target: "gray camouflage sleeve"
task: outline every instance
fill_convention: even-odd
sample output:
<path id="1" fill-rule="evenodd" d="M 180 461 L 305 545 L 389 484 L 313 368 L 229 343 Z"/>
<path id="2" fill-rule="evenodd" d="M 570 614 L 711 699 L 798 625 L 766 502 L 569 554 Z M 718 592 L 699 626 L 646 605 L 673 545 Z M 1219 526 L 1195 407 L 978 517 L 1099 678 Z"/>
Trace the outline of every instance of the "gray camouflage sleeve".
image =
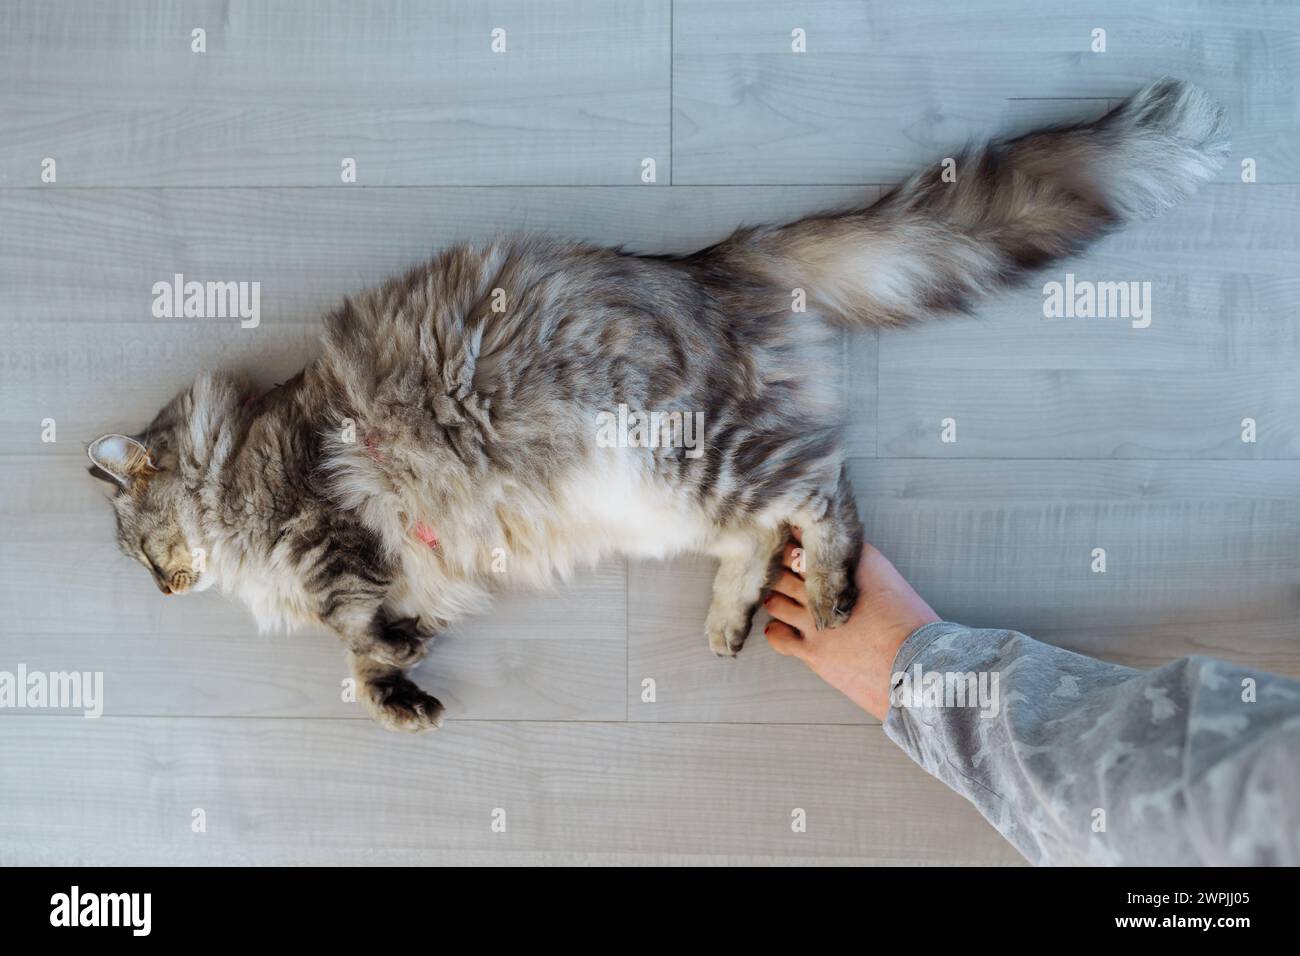
<path id="1" fill-rule="evenodd" d="M 1030 861 L 1037 864 L 1247 865 L 1300 863 L 1300 683 L 1205 657 L 1185 658 L 1148 672 L 1115 665 L 1047 645 L 1014 631 L 974 629 L 938 621 L 914 631 L 895 656 L 893 692 L 883 729 L 918 764 L 968 799 Z"/>

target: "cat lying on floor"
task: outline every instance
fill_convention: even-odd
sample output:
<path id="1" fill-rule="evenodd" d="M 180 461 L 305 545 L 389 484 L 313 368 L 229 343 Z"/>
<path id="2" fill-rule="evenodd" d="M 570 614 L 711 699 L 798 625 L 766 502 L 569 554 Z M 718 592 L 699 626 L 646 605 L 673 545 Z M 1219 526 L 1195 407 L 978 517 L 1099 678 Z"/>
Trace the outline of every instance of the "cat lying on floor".
<path id="1" fill-rule="evenodd" d="M 165 595 L 214 586 L 245 600 L 263 628 L 323 622 L 344 641 L 362 700 L 389 729 L 420 730 L 440 725 L 444 707 L 406 676 L 438 629 L 485 606 L 498 581 L 542 584 L 611 553 L 661 557 L 690 549 L 721 560 L 704 631 L 715 654 L 737 654 L 791 524 L 802 528 L 809 607 L 819 629 L 841 624 L 855 602 L 854 570 L 863 539 L 839 436 L 837 327 L 889 326 L 965 307 L 1129 222 L 1158 214 L 1215 174 L 1229 149 L 1222 110 L 1190 85 L 1166 79 L 1151 85 L 1095 123 L 1034 133 L 961 154 L 952 177 L 936 164 L 867 208 L 741 231 L 715 246 L 685 256 L 637 256 L 572 242 L 532 238 L 451 249 L 403 276 L 346 301 L 325 320 L 324 354 L 295 377 L 258 400 L 235 374 L 204 373 L 136 436 L 106 435 L 91 443 L 92 473 L 114 482 L 119 547 L 148 568 Z M 609 416 L 629 411 L 640 433 L 609 441 Z M 682 424 L 702 420 L 704 435 L 691 449 L 681 440 Z"/>

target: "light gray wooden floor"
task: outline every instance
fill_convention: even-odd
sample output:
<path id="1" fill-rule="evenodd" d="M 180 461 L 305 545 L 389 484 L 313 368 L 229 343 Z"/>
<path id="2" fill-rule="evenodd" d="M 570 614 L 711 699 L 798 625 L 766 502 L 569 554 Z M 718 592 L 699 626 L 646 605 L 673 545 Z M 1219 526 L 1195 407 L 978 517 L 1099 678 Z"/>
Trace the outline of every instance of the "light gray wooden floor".
<path id="1" fill-rule="evenodd" d="M 310 359 L 322 308 L 447 243 L 515 229 L 544 230 L 654 251 L 690 249 L 744 222 L 786 218 L 868 196 L 977 134 L 1090 115 L 1166 71 L 1200 82 L 1227 105 L 1235 131 L 1233 154 L 1219 181 L 1163 221 L 1132 230 L 1046 278 L 1152 282 L 1155 313 L 1147 330 L 1118 319 L 1043 319 L 1041 287 L 998 300 L 977 317 L 846 343 L 853 477 L 869 533 L 947 618 L 1017 628 L 1053 642 L 1144 667 L 1195 651 L 1300 676 L 1300 125 L 1300 8 L 1271 0 L 790 2 L 775 0 L 587 0 L 463 2 L 16 0 L 0 5 L 0 512 L 0 669 L 103 671 L 107 714 L 97 721 L 54 711 L 0 711 L 0 862 L 729 862 L 1012 863 L 1019 859 L 969 806 L 910 764 L 866 717 L 756 639 L 735 663 L 714 661 L 699 634 L 711 576 L 706 560 L 606 565 L 552 595 L 518 595 L 444 639 L 420 674 L 453 715 L 440 735 L 388 736 L 340 700 L 341 652 L 326 634 L 258 638 L 245 611 L 211 594 L 164 602 L 138 567 L 117 555 L 102 490 L 84 474 L 84 442 L 104 431 L 138 427 L 203 365 L 248 366 L 268 385 Z M 194 279 L 262 283 L 262 325 L 151 317 L 151 285 L 177 272 Z M 939 442 L 941 419 L 957 420 L 958 442 Z M 358 183 L 340 183 L 342 159 L 356 159 Z M 1089 570 L 1095 547 L 1107 549 L 1106 574 Z M 807 810 L 807 833 L 791 832 L 792 809 Z M 640 701 L 642 679 L 657 681 L 657 703 Z M 1241 442 L 1241 419 L 1257 421 L 1257 442 Z M 794 28 L 807 31 L 807 53 L 790 51 Z M 491 52 L 492 29 L 505 29 L 507 53 Z M 57 422 L 57 442 L 41 442 L 43 419 Z M 41 183 L 44 159 L 56 160 L 57 182 Z M 207 53 L 189 50 L 197 27 L 206 30 Z M 645 158 L 656 160 L 657 182 L 640 181 Z M 1244 159 L 1254 159 L 1258 182 L 1240 181 Z M 1106 30 L 1106 52 L 1091 51 L 1093 29 Z"/>

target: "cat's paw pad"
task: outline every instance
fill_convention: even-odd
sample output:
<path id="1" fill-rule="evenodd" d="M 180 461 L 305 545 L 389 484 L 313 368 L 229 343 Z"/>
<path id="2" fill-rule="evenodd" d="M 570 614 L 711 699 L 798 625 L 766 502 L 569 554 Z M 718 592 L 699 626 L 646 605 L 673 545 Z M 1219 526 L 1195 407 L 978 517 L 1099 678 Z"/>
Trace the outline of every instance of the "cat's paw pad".
<path id="1" fill-rule="evenodd" d="M 371 713 L 386 729 L 403 732 L 417 732 L 441 727 L 445 709 L 442 703 L 403 675 L 395 674 L 371 680 L 366 686 L 367 700 Z"/>

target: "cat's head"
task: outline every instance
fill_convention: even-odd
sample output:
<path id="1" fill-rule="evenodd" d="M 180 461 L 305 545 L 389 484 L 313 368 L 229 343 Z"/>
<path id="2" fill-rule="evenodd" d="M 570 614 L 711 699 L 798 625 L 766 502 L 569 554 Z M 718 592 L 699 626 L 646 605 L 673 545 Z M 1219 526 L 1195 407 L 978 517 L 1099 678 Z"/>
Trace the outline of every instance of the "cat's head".
<path id="1" fill-rule="evenodd" d="M 205 555 L 200 538 L 199 504 L 181 469 L 182 455 L 194 469 L 194 437 L 205 415 L 196 413 L 212 395 L 211 381 L 203 381 L 168 404 L 142 434 L 135 435 L 106 434 L 89 445 L 90 474 L 115 486 L 111 501 L 116 516 L 118 545 L 122 552 L 146 568 L 163 594 L 175 594 L 198 588 L 205 574 Z"/>

